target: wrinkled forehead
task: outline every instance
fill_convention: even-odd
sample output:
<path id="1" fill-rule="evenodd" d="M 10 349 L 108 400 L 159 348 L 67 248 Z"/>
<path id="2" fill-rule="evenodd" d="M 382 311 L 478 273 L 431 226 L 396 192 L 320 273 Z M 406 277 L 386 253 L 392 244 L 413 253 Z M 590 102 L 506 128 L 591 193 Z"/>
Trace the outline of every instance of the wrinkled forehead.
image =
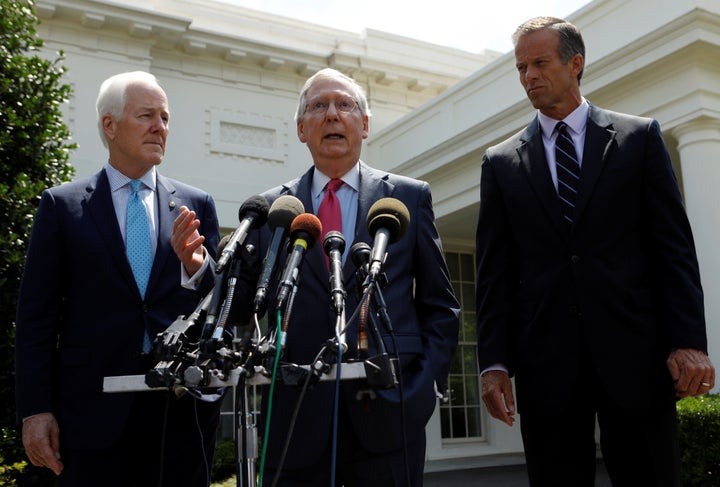
<path id="1" fill-rule="evenodd" d="M 342 79 L 327 77 L 320 77 L 314 81 L 307 91 L 306 98 L 310 100 L 317 98 L 333 98 L 341 96 L 349 96 L 353 98 L 357 98 L 357 94 L 352 84 Z"/>

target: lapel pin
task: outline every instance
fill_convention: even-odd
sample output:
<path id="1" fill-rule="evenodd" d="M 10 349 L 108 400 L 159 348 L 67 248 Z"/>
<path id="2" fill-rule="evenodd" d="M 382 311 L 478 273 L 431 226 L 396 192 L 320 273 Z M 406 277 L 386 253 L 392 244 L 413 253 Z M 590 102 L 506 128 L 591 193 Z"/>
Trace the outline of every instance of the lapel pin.
<path id="1" fill-rule="evenodd" d="M 169 203 L 169 207 L 172 209 L 174 209 L 176 205 L 177 204 L 173 201 L 170 201 Z"/>

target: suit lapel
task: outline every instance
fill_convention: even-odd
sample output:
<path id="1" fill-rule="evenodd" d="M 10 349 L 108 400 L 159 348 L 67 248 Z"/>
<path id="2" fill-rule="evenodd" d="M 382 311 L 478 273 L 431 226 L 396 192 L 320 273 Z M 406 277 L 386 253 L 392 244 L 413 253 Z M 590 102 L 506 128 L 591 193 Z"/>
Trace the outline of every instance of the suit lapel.
<path id="1" fill-rule="evenodd" d="M 329 276 L 325 262 L 324 252 L 322 248 L 322 240 L 314 244 L 304 257 L 305 263 L 302 268 L 302 273 L 312 275 L 322 282 L 327 282 Z M 302 203 L 306 213 L 313 213 L 313 207 L 311 191 L 312 178 L 314 173 L 314 168 L 312 168 L 296 180 L 290 184 L 283 190 L 282 194 L 288 194 L 296 196 Z"/>
<path id="2" fill-rule="evenodd" d="M 604 112 L 591 105 L 588 117 L 582 163 L 580 182 L 575 210 L 575 225 L 580 220 L 596 184 L 605 165 L 608 153 L 614 141 L 616 133 L 611 127 L 611 123 Z"/>
<path id="3" fill-rule="evenodd" d="M 118 223 L 111 195 L 109 181 L 103 168 L 87 186 L 85 200 L 92 219 L 105 244 L 105 248 L 117 266 L 119 272 L 127 282 L 129 286 L 137 291 L 137 286 L 128 261 L 123 238 Z"/>
<path id="4" fill-rule="evenodd" d="M 537 116 L 521 136 L 522 143 L 517 149 L 521 164 L 533 188 L 553 225 L 562 235 L 566 235 L 568 231 L 567 226 L 562 219 L 560 205 L 557 193 L 551 178 L 541 134 L 539 122 Z"/>
<path id="5" fill-rule="evenodd" d="M 169 255 L 174 252 L 170 244 L 170 239 L 174 221 L 177 215 L 177 209 L 183 204 L 182 200 L 176 197 L 176 189 L 169 180 L 158 173 L 156 193 L 158 209 L 158 236 L 155 255 L 148 285 L 148 292 L 158 287 L 154 285 L 161 273 L 161 270 L 166 263 Z"/>
<path id="6" fill-rule="evenodd" d="M 358 197 L 358 211 L 355 228 L 355 234 L 353 238 L 353 243 L 361 242 L 365 242 L 372 246 L 373 238 L 369 233 L 367 226 L 367 217 L 369 210 L 374 203 L 380 199 L 390 197 L 393 193 L 394 185 L 388 181 L 388 177 L 387 173 L 380 172 L 371 168 L 361 161 L 360 164 L 360 185 Z M 354 276 L 355 266 L 350 256 L 346 261 L 343 267 L 343 273 L 346 286 L 354 285 Z"/>

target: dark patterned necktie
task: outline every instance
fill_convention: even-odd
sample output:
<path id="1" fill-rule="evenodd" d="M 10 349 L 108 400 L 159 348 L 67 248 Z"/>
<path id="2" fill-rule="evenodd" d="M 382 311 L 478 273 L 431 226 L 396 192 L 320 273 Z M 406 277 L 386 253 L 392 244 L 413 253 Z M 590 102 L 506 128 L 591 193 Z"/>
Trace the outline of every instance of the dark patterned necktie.
<path id="1" fill-rule="evenodd" d="M 567 124 L 561 121 L 556 124 L 556 129 L 558 133 L 556 141 L 555 153 L 557 170 L 558 190 L 563 218 L 570 224 L 572 224 L 575 205 L 580 176 L 580 168 L 578 158 L 571 138 L 567 131 Z"/>

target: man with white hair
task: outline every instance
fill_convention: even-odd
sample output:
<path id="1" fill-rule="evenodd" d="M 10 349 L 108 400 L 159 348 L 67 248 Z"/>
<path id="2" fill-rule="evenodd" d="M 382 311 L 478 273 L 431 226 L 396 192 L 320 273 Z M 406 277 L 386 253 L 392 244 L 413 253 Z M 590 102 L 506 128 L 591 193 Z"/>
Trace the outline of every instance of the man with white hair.
<path id="1" fill-rule="evenodd" d="M 32 464 L 50 468 L 58 477 L 59 486 L 208 486 L 221 401 L 203 402 L 188 394 L 178 399 L 168 392 L 103 393 L 103 377 L 143 374 L 153 365 L 149 340 L 167 328 L 180 315 L 190 313 L 212 286 L 211 272 L 195 291 L 180 287 L 181 265 L 170 244 L 173 223 L 182 205 L 202 216 L 204 243 L 209 249 L 217 249 L 219 234 L 215 205 L 208 193 L 160 175 L 155 168 L 163 160 L 169 128 L 168 98 L 154 76 L 143 71 L 114 75 L 102 84 L 97 101 L 98 123 L 101 137 L 108 150 L 108 161 L 98 174 L 44 191 L 36 214 L 17 309 L 16 364 L 18 417 L 23 421 L 23 445 Z"/>

